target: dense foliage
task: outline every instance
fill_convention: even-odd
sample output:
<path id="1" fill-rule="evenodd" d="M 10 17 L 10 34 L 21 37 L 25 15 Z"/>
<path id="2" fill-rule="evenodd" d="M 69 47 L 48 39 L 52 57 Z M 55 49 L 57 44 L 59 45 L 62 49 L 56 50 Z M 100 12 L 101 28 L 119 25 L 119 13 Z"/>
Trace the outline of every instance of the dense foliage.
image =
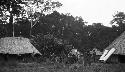
<path id="1" fill-rule="evenodd" d="M 40 17 L 40 22 L 33 28 L 33 34 L 36 37 L 35 35 L 40 36 L 40 37 L 43 37 L 47 35 L 53 35 L 47 38 L 50 38 L 53 37 L 57 39 L 57 41 L 62 41 L 62 44 L 63 46 L 59 46 L 60 44 L 57 43 L 55 45 L 57 45 L 57 46 L 55 46 L 54 45 L 52 46 L 54 48 L 54 52 L 51 53 L 53 53 L 56 52 L 56 50 L 58 50 L 58 49 L 56 49 L 56 47 L 58 48 L 61 48 L 65 50 L 65 47 L 66 47 L 65 41 L 68 42 L 68 45 L 71 45 L 72 46 L 71 48 L 68 48 L 68 50 L 70 50 L 74 48 L 79 50 L 79 51 L 82 52 L 85 57 L 85 58 L 89 58 L 90 56 L 89 56 L 90 54 L 89 53 L 90 50 L 92 50 L 93 48 L 96 48 L 99 49 L 100 51 L 103 51 L 110 44 L 111 44 L 111 42 L 115 39 L 124 31 L 123 29 L 124 29 L 124 24 L 120 26 L 117 26 L 117 25 L 112 25 L 112 27 L 108 27 L 103 25 L 102 23 L 94 23 L 92 25 L 86 25 L 86 22 L 81 17 L 74 17 L 71 15 L 68 14 L 66 15 L 58 13 L 57 11 L 54 11 L 52 14 L 49 15 L 47 15 L 46 16 L 45 15 Z M 41 41 L 35 41 L 39 43 L 36 43 L 37 44 L 40 45 L 40 46 L 43 45 L 43 46 L 46 46 L 46 45 L 43 45 L 43 44 L 38 44 L 43 42 L 43 43 L 47 43 L 45 41 L 47 41 L 47 40 L 43 41 L 41 40 Z M 53 43 L 56 43 L 51 41 L 51 43 L 48 43 L 48 44 L 50 44 L 50 45 L 47 45 L 47 47 L 51 46 Z M 50 50 L 51 51 L 47 50 L 47 48 L 45 48 L 46 50 L 43 51 L 48 51 L 50 52 L 53 51 L 53 50 Z M 36 40 L 40 40 L 40 38 L 36 38 Z M 41 47 L 39 49 L 43 49 L 44 47 Z M 39 34 L 42 34 L 42 36 L 39 35 Z M 60 52 L 60 55 L 61 55 L 61 52 Z M 69 55 L 65 53 L 64 54 Z M 50 56 L 51 54 L 47 56 Z M 123 29 L 120 28 L 122 27 Z M 48 42 L 50 41 L 49 39 Z M 116 19 L 117 17 L 115 17 Z M 50 47 L 49 49 L 51 49 Z"/>
<path id="2" fill-rule="evenodd" d="M 40 12 L 35 12 L 28 17 L 26 17 L 23 15 L 27 13 L 24 13 L 24 8 L 19 5 L 21 4 L 28 5 L 20 0 L 1 0 L 0 3 L 0 37 L 3 37 L 12 36 L 12 32 L 14 31 L 14 36 L 20 36 L 30 38 L 33 44 L 43 55 L 45 57 L 52 59 L 57 57 L 62 58 L 68 58 L 71 49 L 78 49 L 78 51 L 82 52 L 85 57 L 88 57 L 89 51 L 93 49 L 94 48 L 96 48 L 102 51 L 116 38 L 124 31 L 125 31 L 125 16 L 124 12 L 119 12 L 115 15 L 113 17 L 115 18 L 111 21 L 112 27 L 107 27 L 105 26 L 101 23 L 94 23 L 91 25 L 86 25 L 87 23 L 80 17 L 73 17 L 72 15 L 68 14 L 60 14 L 59 12 L 55 11 L 53 13 L 46 15 L 42 12 L 44 11 L 49 10 L 51 8 L 60 7 L 61 5 L 59 2 L 49 2 L 53 4 L 51 6 L 48 4 L 49 5 L 48 7 L 50 8 L 47 8 L 47 3 L 50 3 L 48 2 L 46 2 L 44 9 Z M 9 15 L 6 14 L 6 12 L 9 12 Z M 35 25 L 31 26 L 31 23 Z M 10 19 L 9 20 L 9 21 L 6 20 Z M 21 17 L 19 16 L 22 15 Z M 115 22 L 115 26 L 114 24 Z"/>

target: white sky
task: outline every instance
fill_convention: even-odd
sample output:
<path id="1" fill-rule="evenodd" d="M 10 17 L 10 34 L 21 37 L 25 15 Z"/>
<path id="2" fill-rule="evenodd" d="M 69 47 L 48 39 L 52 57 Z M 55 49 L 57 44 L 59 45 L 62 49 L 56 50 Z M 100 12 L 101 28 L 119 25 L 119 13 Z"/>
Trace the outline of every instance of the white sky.
<path id="1" fill-rule="evenodd" d="M 58 0 L 64 5 L 57 11 L 64 13 L 69 13 L 74 16 L 81 16 L 84 20 L 88 22 L 88 24 L 91 24 L 95 22 L 95 23 L 99 22 L 104 24 L 104 25 L 108 26 L 110 25 L 109 22 L 113 19 L 112 14 L 113 16 L 116 12 L 117 11 L 123 11 L 124 13 L 125 9 L 125 1 L 123 0 Z"/>

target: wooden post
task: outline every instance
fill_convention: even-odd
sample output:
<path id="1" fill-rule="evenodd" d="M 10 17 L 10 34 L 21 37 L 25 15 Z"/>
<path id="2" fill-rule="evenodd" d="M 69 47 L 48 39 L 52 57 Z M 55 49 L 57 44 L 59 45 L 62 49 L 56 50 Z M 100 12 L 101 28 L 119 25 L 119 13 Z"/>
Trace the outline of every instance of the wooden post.
<path id="1" fill-rule="evenodd" d="M 13 25 L 13 38 L 15 36 L 14 33 L 14 22 Z"/>
<path id="2" fill-rule="evenodd" d="M 32 18 L 32 16 L 31 18 L 31 22 L 30 29 L 30 37 L 32 34 L 32 30 L 31 32 L 33 23 Z"/>

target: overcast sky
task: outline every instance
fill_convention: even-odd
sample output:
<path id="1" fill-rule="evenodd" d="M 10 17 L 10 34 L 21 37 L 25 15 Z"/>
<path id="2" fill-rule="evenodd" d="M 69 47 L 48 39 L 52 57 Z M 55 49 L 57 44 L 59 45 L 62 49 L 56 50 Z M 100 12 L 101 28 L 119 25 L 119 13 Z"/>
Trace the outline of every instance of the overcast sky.
<path id="1" fill-rule="evenodd" d="M 59 0 L 63 5 L 59 10 L 59 12 L 65 13 L 69 13 L 74 16 L 81 16 L 85 21 L 90 22 L 87 24 L 90 24 L 98 22 L 102 23 L 107 26 L 109 26 L 109 22 L 113 19 L 112 15 L 113 15 L 118 11 L 123 11 L 124 13 L 125 9 L 125 0 Z"/>

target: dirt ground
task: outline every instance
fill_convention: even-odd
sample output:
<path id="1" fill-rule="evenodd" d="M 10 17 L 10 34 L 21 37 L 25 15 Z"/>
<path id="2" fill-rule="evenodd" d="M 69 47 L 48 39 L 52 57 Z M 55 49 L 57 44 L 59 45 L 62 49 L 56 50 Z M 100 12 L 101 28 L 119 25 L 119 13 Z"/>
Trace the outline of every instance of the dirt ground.
<path id="1" fill-rule="evenodd" d="M 74 64 L 69 66 L 67 64 L 67 66 L 63 64 L 57 64 L 59 63 L 55 64 L 40 63 L 12 63 L 14 64 L 10 63 L 1 63 L 0 68 L 0 72 L 125 72 L 125 64 L 101 64 L 93 63 L 92 65 L 88 66 L 84 66 L 81 64 L 82 65 L 78 64 Z"/>

